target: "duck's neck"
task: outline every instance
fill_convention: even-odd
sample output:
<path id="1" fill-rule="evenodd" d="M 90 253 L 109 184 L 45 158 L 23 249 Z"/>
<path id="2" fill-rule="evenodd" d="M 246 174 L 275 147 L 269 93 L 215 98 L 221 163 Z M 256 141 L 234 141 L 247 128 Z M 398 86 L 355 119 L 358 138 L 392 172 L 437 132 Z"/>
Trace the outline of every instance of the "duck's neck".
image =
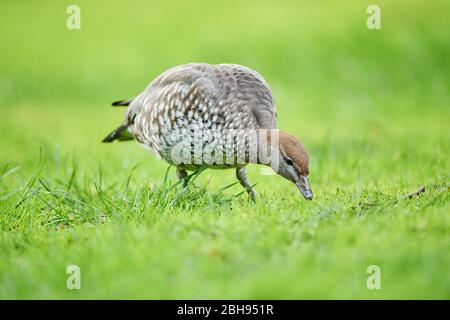
<path id="1" fill-rule="evenodd" d="M 271 166 L 271 164 L 279 160 L 280 145 L 279 142 L 279 129 L 260 129 L 258 134 L 257 143 L 257 151 L 256 164 L 262 164 Z"/>

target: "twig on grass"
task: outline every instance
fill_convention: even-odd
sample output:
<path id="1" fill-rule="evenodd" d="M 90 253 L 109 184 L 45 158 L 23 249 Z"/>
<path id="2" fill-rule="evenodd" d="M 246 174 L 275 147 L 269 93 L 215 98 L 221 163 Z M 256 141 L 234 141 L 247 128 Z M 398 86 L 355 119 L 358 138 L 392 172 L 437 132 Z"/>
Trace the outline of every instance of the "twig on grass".
<path id="1" fill-rule="evenodd" d="M 425 187 L 423 185 L 421 188 L 416 191 L 406 195 L 402 196 L 403 199 L 412 199 L 414 197 L 418 196 L 426 191 Z"/>

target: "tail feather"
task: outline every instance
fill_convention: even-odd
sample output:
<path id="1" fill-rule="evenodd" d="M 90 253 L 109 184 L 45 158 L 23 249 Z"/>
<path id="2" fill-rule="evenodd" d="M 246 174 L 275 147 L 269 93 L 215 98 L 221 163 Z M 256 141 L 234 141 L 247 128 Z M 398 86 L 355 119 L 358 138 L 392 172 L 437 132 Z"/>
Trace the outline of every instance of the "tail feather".
<path id="1" fill-rule="evenodd" d="M 109 143 L 115 140 L 124 141 L 133 140 L 134 138 L 128 130 L 128 124 L 124 124 L 119 127 L 113 131 L 106 137 L 102 140 L 102 142 L 107 143 Z"/>
<path id="2" fill-rule="evenodd" d="M 126 100 L 121 100 L 113 102 L 112 105 L 113 106 L 127 106 L 131 103 L 133 99 L 124 99 Z"/>

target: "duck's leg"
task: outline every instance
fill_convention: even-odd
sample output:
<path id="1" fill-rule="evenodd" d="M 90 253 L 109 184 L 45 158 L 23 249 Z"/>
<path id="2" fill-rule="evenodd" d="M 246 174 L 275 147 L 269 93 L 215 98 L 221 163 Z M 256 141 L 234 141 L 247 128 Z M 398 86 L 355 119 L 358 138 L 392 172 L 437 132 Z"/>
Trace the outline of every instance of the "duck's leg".
<path id="1" fill-rule="evenodd" d="M 242 186 L 244 187 L 248 194 L 250 199 L 255 202 L 255 198 L 257 194 L 255 190 L 251 187 L 249 182 L 247 178 L 246 171 L 245 167 L 241 167 L 236 169 L 236 176 Z"/>
<path id="2" fill-rule="evenodd" d="M 188 175 L 187 171 L 180 167 L 177 167 L 177 168 L 176 172 L 177 176 L 182 183 L 183 187 L 187 187 L 188 183 Z"/>

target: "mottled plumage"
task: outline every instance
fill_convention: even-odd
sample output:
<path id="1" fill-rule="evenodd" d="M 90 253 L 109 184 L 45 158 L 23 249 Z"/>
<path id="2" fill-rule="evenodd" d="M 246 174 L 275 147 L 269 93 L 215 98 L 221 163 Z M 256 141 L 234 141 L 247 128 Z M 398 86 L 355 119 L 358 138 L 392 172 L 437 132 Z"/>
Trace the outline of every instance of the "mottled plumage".
<path id="1" fill-rule="evenodd" d="M 125 140 L 127 136 L 122 132 L 126 130 L 139 142 L 156 153 L 169 163 L 177 166 L 179 178 L 184 178 L 186 174 L 185 170 L 196 170 L 206 165 L 211 168 L 237 168 L 237 177 L 253 198 L 254 192 L 250 187 L 245 176 L 244 165 L 250 162 L 261 163 L 259 156 L 251 156 L 252 152 L 256 154 L 261 143 L 270 140 L 267 134 L 262 138 L 253 134 L 265 129 L 277 129 L 277 115 L 271 90 L 261 75 L 246 67 L 234 64 L 224 64 L 214 65 L 202 63 L 192 63 L 171 68 L 153 80 L 147 88 L 135 98 L 116 102 L 112 105 L 121 106 L 128 106 L 124 123 L 103 140 L 107 143 L 116 139 Z M 302 154 L 306 152 L 301 145 L 301 150 L 294 150 L 293 159 L 303 159 L 303 163 L 298 163 L 299 170 L 307 164 L 308 159 Z M 280 151 L 282 163 L 286 155 L 281 145 Z M 211 156 L 206 158 L 205 153 Z M 184 154 L 181 150 L 187 150 Z"/>

